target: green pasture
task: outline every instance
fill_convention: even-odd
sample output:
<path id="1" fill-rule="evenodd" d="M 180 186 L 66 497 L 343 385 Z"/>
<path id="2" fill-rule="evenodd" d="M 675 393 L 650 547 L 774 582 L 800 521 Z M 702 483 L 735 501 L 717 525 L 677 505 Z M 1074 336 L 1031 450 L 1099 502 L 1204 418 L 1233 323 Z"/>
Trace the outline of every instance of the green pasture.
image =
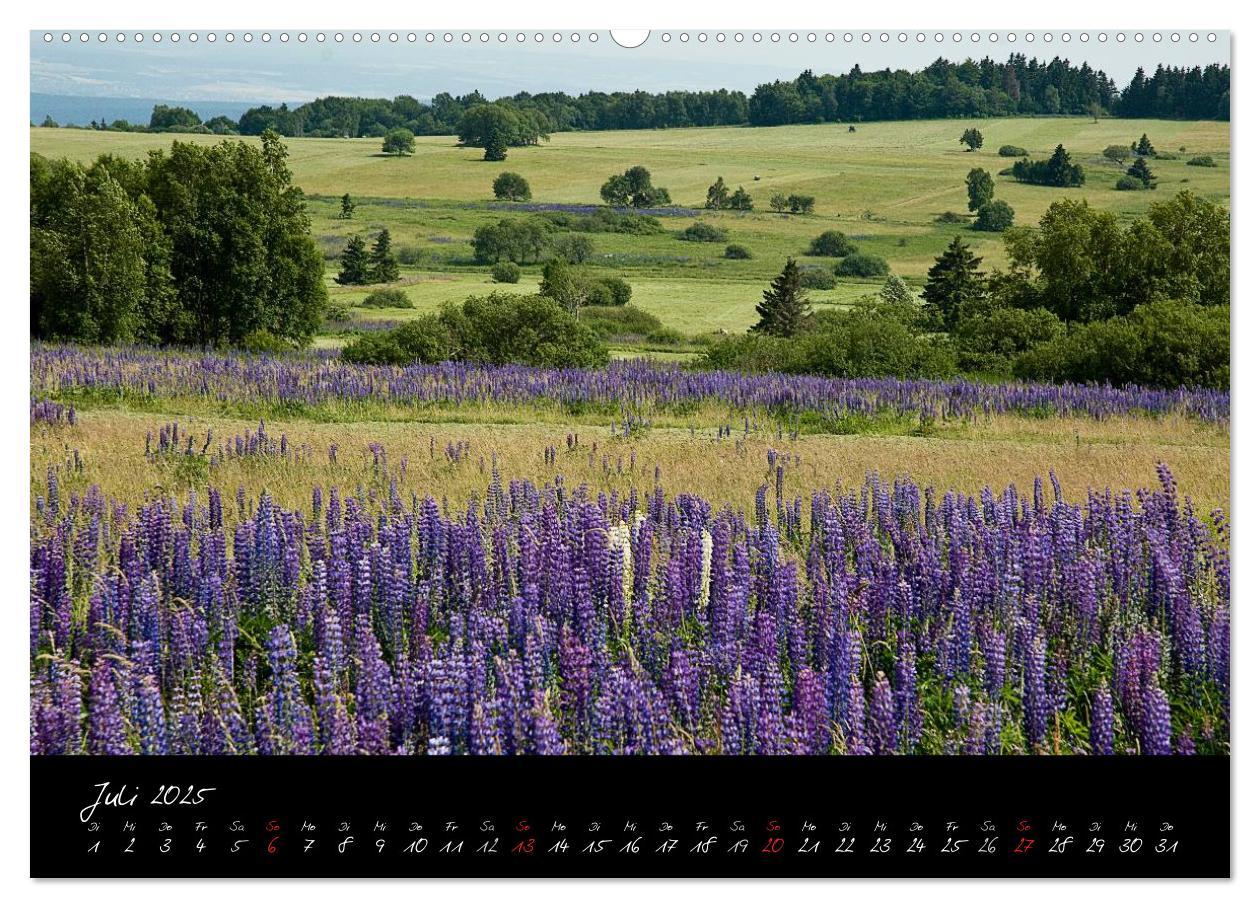
<path id="1" fill-rule="evenodd" d="M 493 285 L 486 267 L 473 262 L 470 240 L 478 225 L 522 214 L 512 206 L 492 202 L 491 180 L 504 169 L 522 173 L 532 186 L 534 204 L 599 204 L 599 187 L 608 176 L 640 163 L 650 169 L 655 184 L 669 189 L 675 205 L 700 208 L 708 186 L 720 175 L 732 189 L 741 185 L 751 193 L 757 210 L 751 213 L 698 213 L 727 230 L 729 241 L 752 251 L 749 261 L 723 258 L 724 243 L 683 242 L 675 235 L 696 217 L 663 217 L 666 232 L 648 236 L 593 233 L 594 255 L 586 267 L 625 277 L 634 287 L 633 303 L 657 315 L 665 325 L 689 336 L 718 331 L 742 332 L 753 322 L 760 294 L 790 255 L 829 269 L 837 260 L 803 257 L 810 239 L 826 229 L 841 229 L 864 250 L 883 256 L 912 286 L 921 284 L 934 258 L 958 232 L 964 234 L 989 266 L 1002 264 L 1001 237 L 936 220 L 944 211 L 967 212 L 964 176 L 974 166 L 984 167 L 996 178 L 996 196 L 1014 206 L 1017 223 L 1033 225 L 1053 200 L 1076 197 L 1128 219 L 1185 188 L 1220 203 L 1230 198 L 1229 123 L 1075 118 L 1010 118 L 857 124 L 856 133 L 839 124 L 801 126 L 560 133 L 539 147 L 511 149 L 506 163 L 484 163 L 479 150 L 459 148 L 452 137 L 420 137 L 414 157 L 384 157 L 376 139 L 286 139 L 295 181 L 309 195 L 314 234 L 327 259 L 332 300 L 353 306 L 367 291 L 332 285 L 337 255 L 349 235 L 389 228 L 396 249 L 407 253 L 400 283 L 416 309 L 354 310 L 356 318 L 402 318 L 493 289 L 525 293 L 537 287 L 540 268 L 526 266 L 520 285 Z M 179 140 L 203 143 L 221 141 L 217 136 L 180 136 L 34 128 L 29 132 L 33 152 L 88 161 L 105 152 L 136 157 Z M 1014 162 L 997 154 L 1001 144 L 1024 146 L 1034 157 L 1047 157 L 1060 142 L 1087 171 L 1086 185 L 1076 190 L 1021 185 L 998 173 Z M 1159 151 L 1180 159 L 1152 161 L 1159 188 L 1146 192 L 1119 192 L 1113 186 L 1124 168 L 1101 157 L 1104 146 L 1131 142 L 1147 133 Z M 835 290 L 810 292 L 815 305 L 842 304 L 878 289 L 882 281 L 842 281 Z M 815 195 L 816 211 L 807 217 L 770 213 L 768 199 L 776 192 Z M 979 126 L 985 139 L 982 149 L 968 153 L 957 139 L 968 125 Z M 347 192 L 359 203 L 353 220 L 338 220 L 340 195 Z M 1215 168 L 1187 167 L 1187 158 L 1207 154 L 1217 161 Z"/>

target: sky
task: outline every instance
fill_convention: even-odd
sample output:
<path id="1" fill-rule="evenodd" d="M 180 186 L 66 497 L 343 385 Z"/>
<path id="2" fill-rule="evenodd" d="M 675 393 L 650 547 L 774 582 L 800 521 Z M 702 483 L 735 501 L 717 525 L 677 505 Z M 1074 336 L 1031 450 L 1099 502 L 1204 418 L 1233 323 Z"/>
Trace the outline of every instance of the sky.
<path id="1" fill-rule="evenodd" d="M 501 44 L 496 31 L 482 44 L 479 30 L 464 44 L 458 31 L 449 45 L 438 32 L 430 44 L 422 31 L 411 44 L 405 31 L 391 44 L 386 31 L 375 44 L 366 32 L 357 44 L 348 30 L 339 44 L 330 30 L 321 44 L 312 30 L 303 44 L 294 30 L 282 44 L 278 30 L 265 43 L 259 30 L 248 43 L 239 31 L 230 44 L 219 31 L 213 44 L 202 31 L 194 44 L 185 31 L 174 44 L 168 31 L 157 44 L 148 32 L 141 44 L 131 34 L 120 44 L 112 32 L 104 43 L 93 32 L 84 43 L 75 32 L 67 43 L 59 32 L 47 43 L 42 32 L 31 32 L 31 93 L 111 98 L 159 98 L 179 101 L 298 102 L 329 95 L 392 97 L 405 93 L 424 100 L 443 90 L 458 95 L 477 89 L 491 98 L 523 91 L 649 90 L 730 88 L 750 92 L 759 82 L 793 77 L 808 67 L 817 72 L 847 72 L 855 63 L 866 69 L 921 68 L 940 56 L 953 60 L 990 56 L 1003 59 L 1012 51 L 1043 59 L 1059 56 L 1104 70 L 1122 87 L 1140 65 L 1152 70 L 1156 64 L 1195 65 L 1229 62 L 1229 33 L 1221 29 L 1210 42 L 1207 31 L 1181 33 L 1175 44 L 1169 32 L 1141 34 L 1127 32 L 1122 43 L 1113 31 L 1104 43 L 1095 32 L 1082 44 L 1080 32 L 1047 42 L 1041 32 L 1030 42 L 1023 31 L 1008 41 L 1008 33 L 982 33 L 975 44 L 967 32 L 958 43 L 948 31 L 939 44 L 930 30 L 921 44 L 913 31 L 902 44 L 896 31 L 883 44 L 875 31 L 867 44 L 856 31 L 848 44 L 839 30 L 830 44 L 821 30 L 811 44 L 802 30 L 794 43 L 784 31 L 775 43 L 767 30 L 756 43 L 751 32 L 727 32 L 719 44 L 716 33 L 689 32 L 685 44 L 681 32 L 653 33 L 644 44 L 632 50 L 618 46 L 605 31 L 574 44 L 567 33 L 556 43 L 549 31 L 539 43 L 531 32 L 521 44 L 512 31 Z"/>

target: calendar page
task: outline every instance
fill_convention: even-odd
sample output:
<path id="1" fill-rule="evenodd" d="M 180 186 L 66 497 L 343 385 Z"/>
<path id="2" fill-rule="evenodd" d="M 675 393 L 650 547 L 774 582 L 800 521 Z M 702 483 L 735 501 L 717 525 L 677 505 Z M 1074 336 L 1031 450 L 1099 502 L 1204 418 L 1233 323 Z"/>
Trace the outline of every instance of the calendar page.
<path id="1" fill-rule="evenodd" d="M 177 31 L 128 28 L 30 32 L 29 695 L 31 877 L 581 877 L 936 878 L 1227 877 L 1231 874 L 1230 33 L 1218 30 L 595 30 L 253 29 Z"/>

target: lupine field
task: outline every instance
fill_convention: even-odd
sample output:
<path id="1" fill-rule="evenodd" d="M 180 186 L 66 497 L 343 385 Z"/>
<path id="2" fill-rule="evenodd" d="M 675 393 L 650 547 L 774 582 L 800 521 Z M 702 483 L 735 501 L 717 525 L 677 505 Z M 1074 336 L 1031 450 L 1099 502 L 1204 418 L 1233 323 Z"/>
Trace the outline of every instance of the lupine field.
<path id="1" fill-rule="evenodd" d="M 1139 418 L 1167 435 L 1170 460 L 1188 424 L 1228 433 L 1229 395 L 1102 388 L 734 376 L 625 363 L 591 373 L 455 366 L 371 370 L 320 357 L 283 359 L 37 346 L 31 353 L 32 474 L 30 640 L 32 753 L 766 754 L 1228 753 L 1229 742 L 1230 575 L 1228 514 L 1183 492 L 1172 469 L 1153 460 L 1133 464 L 1126 484 L 1070 496 L 1031 444 L 1021 482 L 986 489 L 934 487 L 896 470 L 830 476 L 787 449 L 843 425 L 916 434 L 924 425 L 1085 419 L 1104 427 Z M 358 421 L 329 443 L 327 419 L 417 419 L 435 410 L 480 420 L 496 411 L 527 411 L 554 440 L 536 450 L 497 453 L 456 434 L 400 452 L 394 440 L 416 424 L 366 438 Z M 731 449 L 758 480 L 752 492 L 687 492 L 714 468 L 704 452 Z M 686 432 L 657 426 L 703 416 L 704 449 Z M 667 482 L 656 459 L 672 444 L 682 450 Z M 101 480 L 130 473 L 145 491 Z"/>

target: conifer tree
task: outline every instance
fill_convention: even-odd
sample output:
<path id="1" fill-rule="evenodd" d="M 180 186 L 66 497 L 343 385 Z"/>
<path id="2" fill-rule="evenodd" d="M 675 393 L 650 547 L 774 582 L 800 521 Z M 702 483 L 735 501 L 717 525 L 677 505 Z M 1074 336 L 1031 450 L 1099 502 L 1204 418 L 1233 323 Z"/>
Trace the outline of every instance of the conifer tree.
<path id="1" fill-rule="evenodd" d="M 1156 156 L 1156 150 L 1149 138 L 1147 134 L 1143 133 L 1139 141 L 1133 144 L 1132 148 L 1135 153 L 1140 156 Z"/>
<path id="2" fill-rule="evenodd" d="M 347 192 L 341 199 L 341 206 L 339 219 L 352 219 L 356 205 Z"/>
<path id="3" fill-rule="evenodd" d="M 979 300 L 984 294 L 985 284 L 979 268 L 982 259 L 971 252 L 970 247 L 963 242 L 961 236 L 956 236 L 948 248 L 928 271 L 928 280 L 923 292 L 925 302 L 941 328 L 952 331 L 965 314 L 970 305 Z"/>
<path id="4" fill-rule="evenodd" d="M 755 308 L 761 320 L 750 330 L 757 333 L 780 337 L 790 337 L 802 330 L 812 314 L 810 303 L 801 286 L 800 271 L 794 259 L 789 258 L 781 274 L 774 279 L 770 288 L 763 292 L 763 301 Z"/>
<path id="5" fill-rule="evenodd" d="M 369 283 L 371 279 L 371 267 L 365 242 L 360 236 L 356 235 L 351 237 L 342 253 L 340 260 L 340 272 L 336 278 L 336 282 L 343 285 L 363 285 Z"/>
<path id="6" fill-rule="evenodd" d="M 371 272 L 371 280 L 375 283 L 389 283 L 399 279 L 399 267 L 397 259 L 391 248 L 391 238 L 388 230 L 383 228 L 378 235 L 375 241 L 370 254 Z"/>
<path id="7" fill-rule="evenodd" d="M 889 275 L 880 291 L 879 295 L 882 301 L 888 304 L 898 304 L 909 303 L 913 301 L 913 295 L 906 283 L 900 276 L 894 273 Z"/>
<path id="8" fill-rule="evenodd" d="M 1155 176 L 1148 165 L 1145 157 L 1139 156 L 1127 170 L 1127 175 L 1140 181 L 1145 188 L 1153 188 L 1155 184 Z"/>

